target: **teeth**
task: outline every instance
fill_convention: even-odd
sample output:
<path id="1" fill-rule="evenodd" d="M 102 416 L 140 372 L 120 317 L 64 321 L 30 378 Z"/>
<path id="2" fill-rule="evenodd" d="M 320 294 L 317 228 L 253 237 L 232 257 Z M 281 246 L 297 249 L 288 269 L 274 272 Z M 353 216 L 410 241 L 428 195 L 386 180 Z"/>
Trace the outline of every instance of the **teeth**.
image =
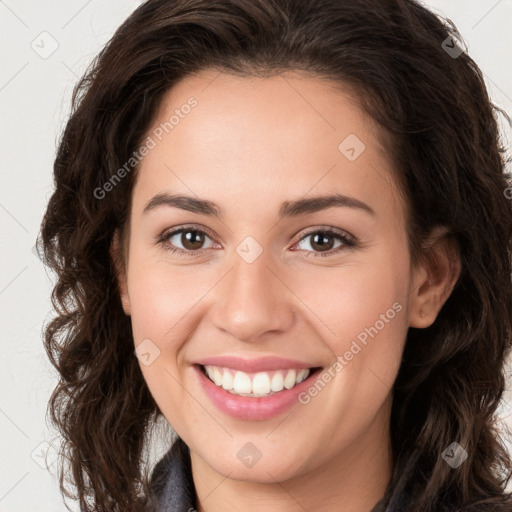
<path id="1" fill-rule="evenodd" d="M 284 380 L 284 385 L 287 389 L 291 389 L 295 384 L 296 380 L 296 374 L 295 370 L 291 369 L 292 370 L 288 370 L 288 372 Z"/>
<path id="2" fill-rule="evenodd" d="M 223 376 L 221 370 L 218 368 L 214 367 L 213 370 L 213 379 L 214 383 L 218 386 L 221 386 L 223 380 Z"/>
<path id="3" fill-rule="evenodd" d="M 229 372 L 223 372 L 222 386 L 225 390 L 229 390 L 233 389 L 234 381 L 233 375 Z"/>
<path id="4" fill-rule="evenodd" d="M 233 389 L 236 394 L 245 393 L 252 393 L 251 384 L 251 380 L 248 374 L 238 371 L 235 375 L 233 385 Z"/>
<path id="5" fill-rule="evenodd" d="M 282 390 L 284 386 L 284 380 L 283 375 L 279 372 L 272 377 L 271 384 L 271 390 L 274 392 L 278 392 Z"/>
<path id="6" fill-rule="evenodd" d="M 306 379 L 310 373 L 311 369 L 292 369 L 267 372 L 260 372 L 253 374 L 221 367 L 213 366 L 207 366 L 204 367 L 209 378 L 218 386 L 228 391 L 233 394 L 244 396 L 252 396 L 256 397 L 269 396 L 284 389 L 290 389 Z"/>
<path id="7" fill-rule="evenodd" d="M 255 375 L 252 382 L 252 392 L 259 394 L 268 394 L 271 390 L 270 379 L 267 373 L 262 372 Z M 235 389 L 236 393 L 239 391 Z"/>
<path id="8" fill-rule="evenodd" d="M 296 382 L 299 383 L 303 381 L 309 376 L 310 370 L 308 369 L 303 369 L 299 371 L 297 375 L 297 379 Z"/>

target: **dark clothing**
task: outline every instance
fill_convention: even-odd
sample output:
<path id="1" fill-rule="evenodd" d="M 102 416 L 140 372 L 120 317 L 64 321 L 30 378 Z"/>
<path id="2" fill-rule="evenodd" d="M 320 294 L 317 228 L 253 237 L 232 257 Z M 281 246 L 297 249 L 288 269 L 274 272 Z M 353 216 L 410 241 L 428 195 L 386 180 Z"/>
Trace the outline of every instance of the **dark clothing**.
<path id="1" fill-rule="evenodd" d="M 191 469 L 189 450 L 186 444 L 179 437 L 173 444 L 171 448 L 158 463 L 154 471 L 152 479 L 153 489 L 157 499 L 157 512 L 192 512 L 197 510 L 196 498 Z"/>

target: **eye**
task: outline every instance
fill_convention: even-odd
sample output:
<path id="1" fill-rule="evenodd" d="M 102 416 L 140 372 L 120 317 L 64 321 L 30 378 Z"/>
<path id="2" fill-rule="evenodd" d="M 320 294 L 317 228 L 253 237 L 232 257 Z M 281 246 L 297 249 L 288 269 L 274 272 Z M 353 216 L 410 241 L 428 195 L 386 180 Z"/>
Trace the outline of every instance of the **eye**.
<path id="1" fill-rule="evenodd" d="M 159 238 L 158 242 L 162 244 L 165 248 L 173 253 L 193 257 L 200 255 L 200 250 L 206 247 L 202 247 L 205 242 L 205 238 L 211 238 L 206 230 L 191 226 L 183 226 L 176 230 L 165 233 Z M 181 244 L 182 248 L 176 246 L 177 244 Z"/>
<path id="2" fill-rule="evenodd" d="M 320 229 L 317 228 L 315 231 L 311 231 L 304 236 L 296 245 L 300 245 L 301 243 L 309 238 L 311 240 L 308 244 L 312 249 L 304 248 L 302 249 L 312 253 L 313 257 L 322 257 L 331 256 L 340 252 L 348 247 L 352 247 L 356 245 L 353 237 L 343 231 L 332 228 Z M 335 242 L 336 238 L 340 243 L 335 248 Z"/>

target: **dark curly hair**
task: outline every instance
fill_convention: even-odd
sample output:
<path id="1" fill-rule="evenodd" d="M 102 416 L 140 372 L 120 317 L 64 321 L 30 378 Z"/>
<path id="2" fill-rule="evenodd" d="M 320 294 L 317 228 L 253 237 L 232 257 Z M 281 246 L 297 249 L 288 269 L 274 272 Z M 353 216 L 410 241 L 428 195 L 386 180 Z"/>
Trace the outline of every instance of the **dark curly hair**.
<path id="1" fill-rule="evenodd" d="M 74 89 L 71 114 L 61 138 L 54 165 L 54 190 L 43 218 L 39 243 L 46 263 L 58 276 L 51 298 L 57 314 L 45 328 L 45 349 L 61 377 L 49 403 L 49 415 L 63 437 L 60 485 L 65 496 L 78 498 L 82 511 L 135 511 L 148 509 L 148 468 L 143 455 L 153 422 L 162 415 L 148 389 L 135 356 L 130 319 L 124 314 L 116 281 L 116 266 L 109 252 L 115 232 L 123 234 L 129 218 L 136 167 L 113 186 L 107 199 L 98 198 L 100 190 L 138 149 L 167 91 L 187 75 L 209 68 L 243 76 L 272 76 L 288 70 L 306 72 L 332 81 L 356 93 L 362 109 L 376 120 L 389 140 L 388 150 L 408 205 L 408 236 L 413 262 L 425 256 L 424 240 L 435 226 L 446 226 L 447 234 L 458 245 L 462 274 L 433 325 L 425 329 L 410 328 L 393 393 L 391 428 L 394 468 L 386 493 L 374 512 L 390 511 L 407 494 L 409 512 L 512 510 L 511 497 L 504 490 L 511 476 L 511 461 L 497 427 L 497 409 L 505 387 L 504 361 L 511 347 L 512 286 L 511 263 L 512 210 L 505 168 L 506 158 L 497 123 L 498 108 L 490 101 L 481 71 L 472 59 L 453 42 L 461 39 L 454 25 L 411 0 L 148 0 L 134 11 L 103 48 Z M 455 439 L 468 450 L 468 460 L 455 471 L 440 456 Z"/>

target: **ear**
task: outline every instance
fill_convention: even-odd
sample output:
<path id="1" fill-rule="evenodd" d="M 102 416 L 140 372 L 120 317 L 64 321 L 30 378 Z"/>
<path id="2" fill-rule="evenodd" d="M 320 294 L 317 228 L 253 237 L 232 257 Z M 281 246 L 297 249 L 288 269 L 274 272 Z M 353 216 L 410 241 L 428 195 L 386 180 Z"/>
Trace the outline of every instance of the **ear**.
<path id="1" fill-rule="evenodd" d="M 413 285 L 410 302 L 409 315 L 409 327 L 426 328 L 433 324 L 440 310 L 452 292 L 458 280 L 461 270 L 460 256 L 457 244 L 454 240 L 446 236 L 446 228 L 435 228 L 431 234 L 425 248 L 425 256 L 413 272 Z"/>
<path id="2" fill-rule="evenodd" d="M 118 288 L 123 309 L 126 315 L 130 315 L 131 313 L 127 282 L 125 258 L 123 254 L 123 247 L 121 247 L 120 239 L 118 230 L 116 230 L 113 237 L 110 248 L 110 253 L 115 269 Z"/>

